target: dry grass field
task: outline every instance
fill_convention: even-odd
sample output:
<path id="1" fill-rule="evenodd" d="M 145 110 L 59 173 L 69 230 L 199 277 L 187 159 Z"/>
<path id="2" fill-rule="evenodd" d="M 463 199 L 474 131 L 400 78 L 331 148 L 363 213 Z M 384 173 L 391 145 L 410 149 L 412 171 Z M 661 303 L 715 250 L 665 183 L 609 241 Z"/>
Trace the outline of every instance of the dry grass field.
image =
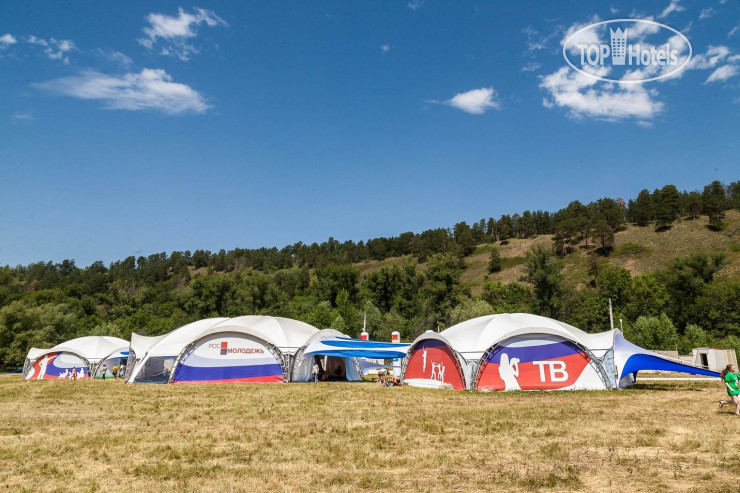
<path id="1" fill-rule="evenodd" d="M 481 491 L 485 490 L 608 491 L 737 491 L 737 475 L 740 468 L 740 419 L 727 407 L 719 412 L 716 402 L 723 394 L 719 382 L 649 382 L 624 391 L 483 394 L 403 388 L 384 389 L 368 383 L 190 385 L 186 386 L 126 385 L 119 381 L 22 381 L 18 376 L 0 376 L 0 487 L 7 491 L 302 491 Z"/>

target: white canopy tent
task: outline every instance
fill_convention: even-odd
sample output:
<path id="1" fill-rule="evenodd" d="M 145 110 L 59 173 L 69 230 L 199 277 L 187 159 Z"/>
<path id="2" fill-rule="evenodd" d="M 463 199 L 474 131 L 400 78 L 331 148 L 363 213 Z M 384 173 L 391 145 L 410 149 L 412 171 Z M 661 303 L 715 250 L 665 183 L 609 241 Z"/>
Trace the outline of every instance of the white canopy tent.
<path id="1" fill-rule="evenodd" d="M 184 326 L 163 336 L 149 337 L 132 334 L 130 349 L 130 361 L 126 378 L 128 383 L 173 383 L 236 382 L 272 382 L 305 381 L 306 366 L 310 375 L 313 358 L 303 358 L 305 346 L 312 341 L 343 334 L 331 329 L 321 331 L 313 326 L 296 320 L 280 317 L 252 315 L 232 318 L 216 318 L 200 320 Z M 355 380 L 357 363 L 349 358 L 339 362 L 332 360 L 331 374 Z M 330 363 L 329 358 L 324 358 L 324 366 Z"/>
<path id="2" fill-rule="evenodd" d="M 92 372 L 93 376 L 99 364 L 115 353 L 128 351 L 129 342 L 119 338 L 106 336 L 87 336 L 70 340 L 48 349 L 31 348 L 28 352 L 24 366 L 23 375 L 25 379 L 46 379 L 73 378 L 72 371 L 76 373 L 76 378 L 89 378 Z"/>
<path id="3" fill-rule="evenodd" d="M 320 346 L 321 341 L 330 338 L 343 337 L 342 333 L 333 329 L 323 329 L 312 335 L 296 353 L 291 368 L 290 382 L 308 382 L 312 380 L 312 368 L 315 361 L 319 364 L 320 372 L 326 375 L 332 375 L 350 381 L 362 381 L 362 371 L 358 359 L 353 357 L 345 357 L 330 355 L 321 352 L 322 346 Z"/>
<path id="4" fill-rule="evenodd" d="M 439 333 L 427 332 L 415 340 L 403 365 L 403 383 L 416 386 L 478 390 L 482 391 L 543 389 L 560 390 L 616 388 L 634 383 L 634 376 L 639 370 L 671 368 L 673 371 L 717 375 L 704 369 L 669 358 L 635 346 L 624 340 L 619 330 L 590 334 L 560 321 L 531 314 L 517 313 L 491 315 L 468 320 Z"/>

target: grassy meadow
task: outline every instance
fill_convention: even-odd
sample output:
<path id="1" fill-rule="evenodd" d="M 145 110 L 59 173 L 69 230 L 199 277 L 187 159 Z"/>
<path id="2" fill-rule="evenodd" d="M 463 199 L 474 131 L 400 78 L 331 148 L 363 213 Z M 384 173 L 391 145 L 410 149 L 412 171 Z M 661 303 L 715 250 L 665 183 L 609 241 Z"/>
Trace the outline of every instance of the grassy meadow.
<path id="1" fill-rule="evenodd" d="M 486 394 L 418 389 L 406 387 L 385 389 L 369 383 L 186 385 L 126 385 L 119 381 L 22 381 L 18 375 L 0 375 L 0 487 L 5 491 L 161 491 L 167 489 L 191 491 L 480 491 L 489 489 L 567 491 L 737 491 L 737 475 L 740 468 L 740 421 L 727 406 L 720 412 L 716 402 L 724 394 L 719 382 L 647 382 L 625 391 L 508 393 Z"/>

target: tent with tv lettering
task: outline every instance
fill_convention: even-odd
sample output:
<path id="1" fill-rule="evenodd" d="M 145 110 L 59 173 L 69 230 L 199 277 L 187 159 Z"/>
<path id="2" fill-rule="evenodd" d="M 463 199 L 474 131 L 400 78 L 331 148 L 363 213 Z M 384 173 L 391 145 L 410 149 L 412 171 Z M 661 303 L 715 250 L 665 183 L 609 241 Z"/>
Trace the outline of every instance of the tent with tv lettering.
<path id="1" fill-rule="evenodd" d="M 101 362 L 105 361 L 112 356 L 128 350 L 129 342 L 116 337 L 100 336 L 86 336 L 67 341 L 48 349 L 31 348 L 28 353 L 24 364 L 23 375 L 24 379 L 67 379 L 76 378 L 80 379 L 89 378 L 91 373 L 94 374 Z"/>
<path id="2" fill-rule="evenodd" d="M 329 329 L 322 331 L 304 322 L 282 317 L 251 315 L 232 318 L 212 318 L 200 320 L 179 328 L 163 336 L 150 337 L 132 334 L 126 378 L 128 383 L 171 383 L 175 384 L 252 382 L 271 383 L 294 381 L 305 381 L 305 366 L 312 367 L 313 361 L 302 357 L 306 346 L 311 342 L 343 335 L 339 332 Z M 320 363 L 325 366 L 323 373 L 344 380 L 355 380 L 359 372 L 359 366 L 355 358 L 349 357 L 324 356 Z M 294 366 L 300 366 L 301 370 L 293 371 Z"/>
<path id="3" fill-rule="evenodd" d="M 711 376 L 719 376 L 715 372 L 652 352 L 629 343 L 617 329 L 601 333 L 589 334 L 565 323 L 537 315 L 516 313 L 490 315 L 465 321 L 438 333 L 430 331 L 419 336 L 412 344 L 402 370 L 403 382 L 408 385 L 435 388 L 466 389 L 482 391 L 513 390 L 590 390 L 623 388 L 636 382 L 636 373 L 642 370 L 674 371 Z"/>

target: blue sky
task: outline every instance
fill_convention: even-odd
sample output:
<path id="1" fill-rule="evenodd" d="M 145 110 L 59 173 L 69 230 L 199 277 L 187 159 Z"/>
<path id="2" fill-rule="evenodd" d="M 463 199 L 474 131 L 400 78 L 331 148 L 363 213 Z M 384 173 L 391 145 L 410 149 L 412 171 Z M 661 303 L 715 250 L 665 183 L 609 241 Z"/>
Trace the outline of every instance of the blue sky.
<path id="1" fill-rule="evenodd" d="M 717 179 L 727 182 L 740 179 L 740 28 L 739 1 L 591 2 L 406 2 L 198 2 L 197 6 L 175 2 L 1 2 L 0 10 L 0 265 L 73 258 L 81 265 L 164 251 L 271 246 L 336 239 L 356 241 L 534 209 L 558 210 L 574 198 L 585 202 L 602 197 L 633 197 L 642 189 L 673 183 L 681 189 L 695 189 Z M 686 34 L 695 55 L 679 77 L 632 86 L 580 80 L 564 62 L 561 43 L 569 32 L 592 21 L 624 17 L 654 19 Z"/>

